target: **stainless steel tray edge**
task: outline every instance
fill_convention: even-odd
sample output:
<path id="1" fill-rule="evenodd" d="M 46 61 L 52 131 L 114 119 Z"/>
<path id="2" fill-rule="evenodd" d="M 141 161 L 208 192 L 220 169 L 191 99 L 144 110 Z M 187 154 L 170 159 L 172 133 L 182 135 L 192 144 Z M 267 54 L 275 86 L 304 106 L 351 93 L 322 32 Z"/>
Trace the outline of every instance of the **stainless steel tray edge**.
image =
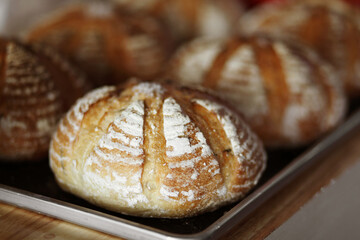
<path id="1" fill-rule="evenodd" d="M 1 184 L 0 185 L 0 201 L 39 213 L 52 217 L 70 222 L 75 224 L 123 238 L 139 240 L 144 239 L 148 240 L 175 239 L 206 239 L 205 233 L 203 234 L 205 238 L 195 236 L 200 234 L 193 234 L 194 236 L 189 235 L 188 237 L 183 238 L 181 234 L 174 234 L 164 231 L 156 229 L 104 213 L 51 198 L 18 189 Z"/>
<path id="2" fill-rule="evenodd" d="M 206 229 L 204 231 L 211 229 L 217 229 L 213 233 L 211 239 L 217 239 L 222 235 L 223 235 L 236 224 L 243 220 L 252 212 L 263 203 L 284 187 L 304 171 L 316 163 L 322 155 L 326 154 L 335 144 L 344 139 L 351 136 L 360 126 L 360 110 L 357 110 L 353 115 L 340 126 L 309 149 L 295 159 L 288 165 L 255 191 L 249 195 L 222 217 L 216 221 Z"/>
<path id="3" fill-rule="evenodd" d="M 15 188 L 0 184 L 0 201 L 53 217 L 116 236 L 128 239 L 140 240 L 144 239 L 151 240 L 193 240 L 218 239 L 229 231 L 233 227 L 245 218 L 258 207 L 276 193 L 297 176 L 316 162 L 322 154 L 326 153 L 333 146 L 342 139 L 351 135 L 360 125 L 360 111 L 356 111 L 347 121 L 288 165 L 256 190 L 238 203 L 238 204 L 203 231 L 195 234 L 176 234 L 157 229 L 97 211 L 65 202 Z"/>

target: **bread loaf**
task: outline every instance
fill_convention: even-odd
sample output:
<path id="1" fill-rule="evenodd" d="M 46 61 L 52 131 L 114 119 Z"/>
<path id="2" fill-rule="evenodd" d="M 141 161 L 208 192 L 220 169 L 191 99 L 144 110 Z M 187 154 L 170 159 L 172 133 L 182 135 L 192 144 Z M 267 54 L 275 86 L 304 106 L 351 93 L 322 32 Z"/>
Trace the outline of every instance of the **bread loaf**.
<path id="1" fill-rule="evenodd" d="M 209 94 L 189 89 L 182 89 L 166 84 L 130 81 L 125 87 L 103 87 L 91 92 L 77 102 L 61 121 L 52 139 L 50 151 L 50 165 L 58 182 L 62 188 L 95 204 L 114 211 L 137 216 L 176 218 L 192 216 L 203 212 L 212 210 L 227 203 L 235 201 L 244 196 L 258 181 L 265 167 L 266 157 L 262 144 L 237 114 Z"/>
<path id="2" fill-rule="evenodd" d="M 27 41 L 48 45 L 56 49 L 71 60 L 87 74 L 89 79 L 97 86 L 108 84 L 116 84 L 122 82 L 130 76 L 136 76 L 149 80 L 160 74 L 171 52 L 171 38 L 156 21 L 151 18 L 144 16 L 123 15 L 118 14 L 114 6 L 105 2 L 98 1 L 94 2 L 72 5 L 59 9 L 57 13 L 51 13 L 48 18 L 44 19 L 30 29 L 25 37 Z"/>
<path id="3" fill-rule="evenodd" d="M 307 0 L 306 3 L 299 2 L 282 4 L 265 5 L 247 13 L 241 18 L 240 25 L 240 30 L 241 34 L 252 34 L 255 32 L 265 32 L 272 35 L 286 37 L 307 44 L 314 49 L 325 59 L 334 65 L 345 85 L 348 95 L 355 96 L 360 94 L 360 10 L 355 10 L 351 11 L 347 8 L 345 2 L 336 4 L 337 1 L 321 1 L 315 0 L 310 4 L 311 1 Z"/>
<path id="4" fill-rule="evenodd" d="M 235 29 L 234 26 L 245 9 L 239 0 L 223 0 L 219 1 L 215 0 L 159 0 L 143 1 L 121 0 L 112 0 L 115 2 L 123 9 L 133 12 L 140 12 L 149 14 L 160 20 L 172 33 L 175 39 L 179 41 L 185 41 L 195 37 L 203 36 L 214 37 L 222 37 L 231 35 L 235 33 Z"/>
<path id="5" fill-rule="evenodd" d="M 57 54 L 46 48 L 34 45 L 29 46 L 13 41 L 0 39 L 0 65 L 1 69 L 0 88 L 0 159 L 9 161 L 28 160 L 34 160 L 44 158 L 47 154 L 51 135 L 62 113 L 66 111 L 75 101 L 79 97 L 83 95 L 89 88 L 81 75 Z"/>
<path id="6" fill-rule="evenodd" d="M 175 55 L 171 62 L 170 79 L 184 85 L 199 85 L 213 90 L 230 103 L 242 113 L 245 118 L 267 147 L 296 147 L 309 143 L 337 125 L 344 117 L 346 110 L 346 100 L 343 89 L 332 68 L 318 57 L 311 49 L 282 40 L 263 36 L 255 36 L 246 38 L 233 38 L 222 41 L 218 40 L 198 39 L 183 46 Z"/>

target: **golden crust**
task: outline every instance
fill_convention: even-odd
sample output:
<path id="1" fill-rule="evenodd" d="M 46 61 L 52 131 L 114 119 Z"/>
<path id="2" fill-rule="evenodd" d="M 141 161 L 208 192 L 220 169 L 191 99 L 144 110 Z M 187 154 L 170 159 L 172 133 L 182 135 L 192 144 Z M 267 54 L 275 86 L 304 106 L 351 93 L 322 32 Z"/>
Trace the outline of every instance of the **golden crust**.
<path id="1" fill-rule="evenodd" d="M 52 139 L 50 151 L 50 165 L 59 183 L 62 188 L 91 202 L 111 210 L 137 216 L 177 218 L 191 216 L 215 209 L 227 203 L 235 201 L 244 196 L 258 181 L 266 165 L 266 155 L 261 143 L 237 114 L 219 100 L 204 92 L 185 88 L 179 88 L 166 84 L 131 81 L 122 87 L 106 87 L 95 90 L 79 100 L 62 120 Z"/>
<path id="2" fill-rule="evenodd" d="M 244 9 L 243 5 L 240 1 L 234 0 L 224 0 L 220 1 L 214 0 L 160 0 L 144 1 L 112 0 L 123 10 L 140 13 L 145 13 L 155 17 L 157 19 L 169 30 L 178 42 L 183 42 L 200 36 L 215 37 L 222 37 L 234 34 L 234 30 L 233 26 L 238 20 Z"/>
<path id="3" fill-rule="evenodd" d="M 0 64 L 1 68 L 0 87 L 0 159 L 9 161 L 26 160 L 34 160 L 44 158 L 48 150 L 51 135 L 62 113 L 66 111 L 75 101 L 78 97 L 82 96 L 89 87 L 79 73 L 58 55 L 50 50 L 33 45 L 26 45 L 13 41 L 1 39 L 0 42 Z"/>
<path id="4" fill-rule="evenodd" d="M 258 35 L 253 37 L 233 38 L 222 41 L 218 40 L 198 39 L 183 46 L 174 56 L 170 64 L 169 78 L 182 85 L 202 86 L 211 89 L 235 107 L 242 114 L 252 128 L 268 147 L 292 147 L 307 144 L 331 129 L 341 122 L 346 112 L 346 100 L 342 86 L 331 66 L 318 57 L 313 51 L 303 46 L 286 41 Z"/>
<path id="5" fill-rule="evenodd" d="M 171 52 L 171 38 L 159 25 L 155 20 L 143 15 L 139 16 L 131 15 L 122 13 L 118 14 L 117 10 L 111 4 L 100 2 L 77 5 L 71 5 L 64 9 L 60 9 L 33 27 L 26 36 L 27 41 L 48 45 L 54 48 L 67 57 L 87 74 L 89 79 L 97 86 L 109 84 L 117 84 L 125 80 L 130 76 L 136 76 L 149 80 L 161 74 L 164 65 Z"/>
<path id="6" fill-rule="evenodd" d="M 349 7 L 345 1 L 329 0 L 331 1 L 306 0 L 308 1 L 296 1 L 283 4 L 267 5 L 258 8 L 245 15 L 240 22 L 240 33 L 253 34 L 257 32 L 267 33 L 272 35 L 286 37 L 306 44 L 313 48 L 320 56 L 334 65 L 340 76 L 341 81 L 345 83 L 347 93 L 351 96 L 359 95 L 360 89 L 360 10 Z"/>

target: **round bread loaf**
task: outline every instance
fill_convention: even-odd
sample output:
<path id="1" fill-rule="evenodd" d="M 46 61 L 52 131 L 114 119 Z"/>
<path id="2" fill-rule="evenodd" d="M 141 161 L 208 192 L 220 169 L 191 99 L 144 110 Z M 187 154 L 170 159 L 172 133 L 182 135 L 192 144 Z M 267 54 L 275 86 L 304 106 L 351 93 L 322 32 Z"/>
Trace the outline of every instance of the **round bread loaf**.
<path id="1" fill-rule="evenodd" d="M 59 184 L 63 189 L 105 208 L 126 214 L 148 217 L 157 217 L 176 218 L 193 216 L 237 200 L 242 197 L 257 183 L 265 167 L 266 157 L 262 144 L 238 115 L 209 94 L 189 89 L 180 89 L 171 85 L 163 84 L 131 81 L 124 88 L 116 87 L 103 87 L 93 91 L 78 101 L 61 121 L 59 126 L 52 139 L 50 150 L 50 165 Z"/>
<path id="2" fill-rule="evenodd" d="M 188 40 L 192 38 L 200 36 L 217 37 L 221 37 L 228 36 L 235 33 L 235 29 L 234 26 L 243 12 L 244 8 L 239 0 L 223 0 L 219 1 L 215 0 L 158 0 L 144 1 L 122 0 L 112 0 L 115 2 L 123 9 L 133 12 L 141 12 L 149 14 L 160 20 L 172 33 L 175 39 L 181 41 Z"/>
<path id="3" fill-rule="evenodd" d="M 156 21 L 151 18 L 145 16 L 141 16 L 118 14 L 114 6 L 105 2 L 96 1 L 88 3 L 72 5 L 59 9 L 58 12 L 50 14 L 48 18 L 44 19 L 27 32 L 25 37 L 27 41 L 39 43 L 51 46 L 67 57 L 87 74 L 89 79 L 97 86 L 101 86 L 107 84 L 116 84 L 125 80 L 130 76 L 136 76 L 149 80 L 160 74 L 164 65 L 171 52 L 171 38 Z"/>
<path id="4" fill-rule="evenodd" d="M 0 86 L 0 159 L 9 161 L 24 160 L 33 160 L 40 159 L 46 156 L 48 151 L 51 136 L 62 113 L 68 110 L 78 97 L 82 96 L 89 88 L 81 75 L 71 68 L 71 66 L 58 55 L 49 49 L 39 46 L 34 45 L 30 46 L 13 41 L 0 39 L 0 67 L 1 71 Z"/>
<path id="5" fill-rule="evenodd" d="M 267 147 L 295 147 L 309 143 L 337 125 L 345 115 L 346 101 L 342 87 L 331 67 L 323 61 L 311 50 L 303 46 L 263 36 L 256 36 L 245 38 L 234 38 L 222 41 L 206 39 L 198 39 L 184 46 L 177 52 L 172 60 L 169 74 L 171 79 L 183 85 L 199 85 L 213 90 L 230 103 L 243 114 L 245 118 Z"/>
<path id="6" fill-rule="evenodd" d="M 316 0 L 311 5 L 308 0 L 304 3 L 296 1 L 294 3 L 272 4 L 262 6 L 251 11 L 243 16 L 240 21 L 240 34 L 252 34 L 255 32 L 261 32 L 292 39 L 306 44 L 315 49 L 321 57 L 328 61 L 335 66 L 340 75 L 340 77 L 345 84 L 347 93 L 351 96 L 360 95 L 360 10 L 355 10 L 351 11 L 347 8 L 343 0 L 343 4 L 336 4 L 336 1 L 322 1 L 321 5 L 318 0 Z"/>

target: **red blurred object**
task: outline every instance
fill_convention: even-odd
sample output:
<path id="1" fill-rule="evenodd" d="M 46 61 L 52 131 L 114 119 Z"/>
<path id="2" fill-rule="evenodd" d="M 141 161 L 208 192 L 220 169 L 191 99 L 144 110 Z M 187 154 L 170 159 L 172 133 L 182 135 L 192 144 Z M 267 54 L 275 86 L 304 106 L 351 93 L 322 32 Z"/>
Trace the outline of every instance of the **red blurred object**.
<path id="1" fill-rule="evenodd" d="M 244 4 L 248 7 L 254 7 L 254 6 L 268 2 L 282 2 L 287 0 L 239 0 L 244 3 L 246 3 Z M 359 1 L 360 1 L 360 0 L 357 0 Z"/>
<path id="2" fill-rule="evenodd" d="M 360 7 L 360 0 L 344 0 L 344 1 L 357 6 Z"/>

